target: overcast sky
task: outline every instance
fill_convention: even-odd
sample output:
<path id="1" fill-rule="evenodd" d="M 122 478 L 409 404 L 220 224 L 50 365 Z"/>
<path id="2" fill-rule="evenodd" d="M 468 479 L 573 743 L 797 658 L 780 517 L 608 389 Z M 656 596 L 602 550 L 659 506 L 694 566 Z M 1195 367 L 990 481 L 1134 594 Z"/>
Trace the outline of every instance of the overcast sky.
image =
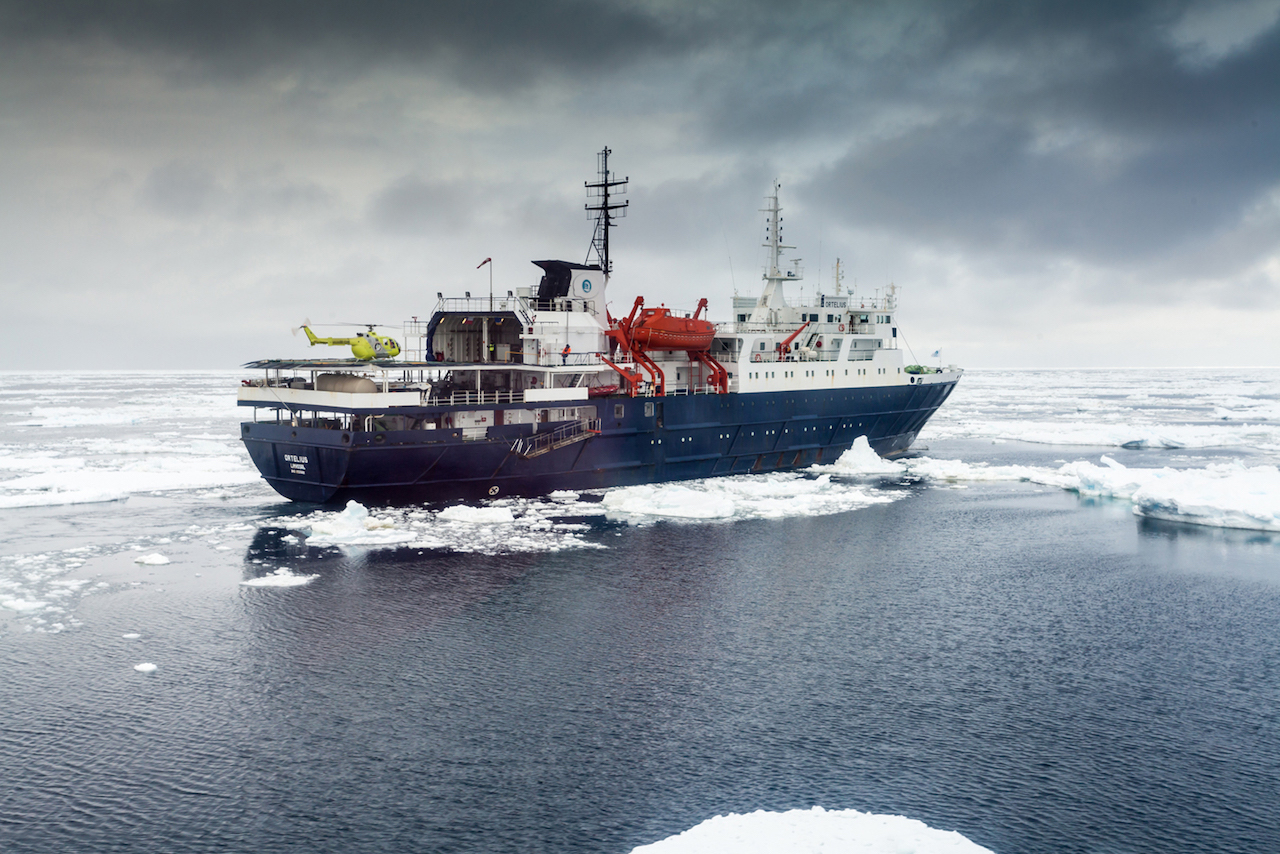
<path id="1" fill-rule="evenodd" d="M 732 293 L 759 294 L 764 252 L 763 198 L 780 178 L 786 237 L 806 269 L 805 294 L 833 289 L 832 266 L 841 257 L 846 286 L 868 295 L 896 283 L 902 332 L 917 361 L 934 351 L 966 367 L 1272 365 L 1280 361 L 1280 0 L 1189 2 L 685 2 L 681 0 L 474 0 L 465 3 L 232 0 L 0 0 L 0 312 L 7 334 L 0 368 L 233 367 L 254 358 L 308 353 L 289 329 L 302 321 L 398 324 L 431 313 L 437 293 L 488 292 L 488 272 L 475 266 L 491 255 L 498 293 L 538 280 L 532 259 L 584 260 L 591 236 L 583 189 L 605 144 L 618 174 L 630 178 L 630 211 L 612 235 L 614 313 L 643 293 L 648 302 L 691 307 L 705 294 L 717 319 L 728 319 Z"/>

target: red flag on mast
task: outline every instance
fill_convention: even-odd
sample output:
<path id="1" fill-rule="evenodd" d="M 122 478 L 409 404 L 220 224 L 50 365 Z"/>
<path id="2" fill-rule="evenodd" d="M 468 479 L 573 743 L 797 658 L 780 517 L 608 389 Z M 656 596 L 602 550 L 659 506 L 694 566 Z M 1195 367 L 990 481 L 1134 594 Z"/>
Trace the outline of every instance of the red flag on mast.
<path id="1" fill-rule="evenodd" d="M 492 258 L 487 258 L 478 265 L 477 264 L 477 269 L 478 269 L 491 262 Z"/>

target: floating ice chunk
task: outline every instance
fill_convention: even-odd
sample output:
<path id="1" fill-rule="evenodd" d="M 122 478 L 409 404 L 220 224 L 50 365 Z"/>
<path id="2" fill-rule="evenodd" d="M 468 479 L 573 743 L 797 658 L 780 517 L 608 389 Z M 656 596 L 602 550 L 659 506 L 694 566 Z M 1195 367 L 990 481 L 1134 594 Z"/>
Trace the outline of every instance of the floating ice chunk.
<path id="1" fill-rule="evenodd" d="M 352 499 L 340 514 L 318 513 L 310 521 L 310 529 L 307 535 L 308 543 L 314 545 L 380 545 L 410 542 L 416 538 L 412 531 L 394 530 L 394 522 L 390 520 L 371 518 L 367 508 Z"/>
<path id="2" fill-rule="evenodd" d="M 1218 463 L 1201 470 L 1159 469 L 1131 494 L 1135 514 L 1160 519 L 1227 528 L 1280 531 L 1280 470 L 1273 466 L 1246 467 L 1238 463 Z"/>
<path id="3" fill-rule="evenodd" d="M 134 669 L 139 672 L 146 673 L 151 673 L 157 670 L 157 665 L 150 662 L 143 662 L 134 666 Z"/>
<path id="4" fill-rule="evenodd" d="M 29 613 L 41 610 L 48 606 L 49 602 L 14 597 L 0 600 L 0 607 L 19 613 Z"/>
<path id="5" fill-rule="evenodd" d="M 295 575 L 287 568 L 279 568 L 271 575 L 250 579 L 240 582 L 241 586 L 262 587 L 293 587 L 305 585 L 319 577 L 318 575 Z"/>
<path id="6" fill-rule="evenodd" d="M 134 563 L 153 566 L 166 565 L 172 562 L 167 556 L 157 553 L 153 553 L 135 558 Z"/>
<path id="7" fill-rule="evenodd" d="M 141 637 L 140 633 L 127 633 L 120 636 L 124 639 L 137 639 Z"/>
<path id="8" fill-rule="evenodd" d="M 1027 481 L 1044 470 L 1023 466 L 993 466 L 982 463 L 971 464 L 956 460 L 942 460 L 924 457 L 906 461 L 905 465 L 911 474 L 933 480 L 1002 482 L 1002 481 Z"/>
<path id="9" fill-rule="evenodd" d="M 834 471 L 841 474 L 902 474 L 905 470 L 903 464 L 883 459 L 870 446 L 866 436 L 858 436 L 849 450 L 845 451 L 833 466 Z"/>
<path id="10" fill-rule="evenodd" d="M 610 515 L 639 516 L 653 516 L 690 519 L 707 519 L 730 518 L 735 514 L 736 506 L 730 497 L 677 484 L 662 486 L 635 486 L 612 490 L 605 495 L 603 503 Z"/>
<path id="11" fill-rule="evenodd" d="M 487 507 L 473 507 L 465 505 L 455 505 L 446 508 L 437 515 L 440 520 L 466 523 L 471 524 L 509 524 L 515 521 L 512 511 L 506 507 L 491 506 Z"/>
<path id="12" fill-rule="evenodd" d="M 992 854 L 991 850 L 978 845 L 957 832 L 932 828 L 920 821 L 900 816 L 868 814 L 853 810 L 827 811 L 820 807 L 779 812 L 758 811 L 745 815 L 733 814 L 711 818 L 675 836 L 633 849 L 632 854 L 815 854 L 827 851 L 838 851 L 847 854 Z"/>

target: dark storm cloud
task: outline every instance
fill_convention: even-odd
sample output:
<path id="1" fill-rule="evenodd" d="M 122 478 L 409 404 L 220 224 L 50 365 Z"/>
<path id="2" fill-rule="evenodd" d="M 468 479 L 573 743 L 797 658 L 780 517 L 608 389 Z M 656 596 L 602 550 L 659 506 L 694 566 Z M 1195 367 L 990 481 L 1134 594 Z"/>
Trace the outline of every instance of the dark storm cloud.
<path id="1" fill-rule="evenodd" d="M 192 61 L 220 73 L 236 75 L 313 60 L 330 68 L 359 67 L 388 62 L 443 62 L 456 68 L 462 77 L 476 85 L 515 85 L 544 69 L 589 72 L 608 68 L 681 39 L 639 6 L 572 0 L 517 2 L 510 0 L 470 0 L 466 2 L 417 2 L 413 0 L 368 0 L 359 3 L 336 0 L 224 0 L 215 3 L 204 0 L 49 0 L 35 4 L 17 0 L 0 4 L 0 32 L 9 43 L 104 41 L 126 49 L 165 54 Z"/>
<path id="2" fill-rule="evenodd" d="M 859 226 L 913 234 L 930 241 L 984 246 L 993 249 L 1064 252 L 1092 260 L 1114 262 L 1155 253 L 1235 225 L 1251 203 L 1280 180 L 1280 129 L 1273 120 L 1261 128 L 1203 131 L 1142 146 L 1142 151 L 1112 158 L 1094 156 L 1083 144 L 1042 152 L 1027 125 L 988 119 L 943 122 L 900 138 L 884 140 L 848 156 L 814 180 L 807 190 L 832 212 Z"/>
<path id="3" fill-rule="evenodd" d="M 983 250 L 1062 253 L 1095 262 L 1117 263 L 1151 256 L 1231 228 L 1280 181 L 1280 97 L 1280 29 L 1274 25 L 1239 51 L 1209 63 L 1191 61 L 1167 36 L 1179 8 L 1170 4 L 1055 7 L 1027 4 L 1017 8 L 986 4 L 954 19 L 939 36 L 935 56 L 873 82 L 855 81 L 829 98 L 850 100 L 858 86 L 868 104 L 882 103 L 885 91 L 917 109 L 915 121 L 887 131 L 855 118 L 848 127 L 864 136 L 838 161 L 815 177 L 807 189 L 821 206 L 850 223 Z"/>

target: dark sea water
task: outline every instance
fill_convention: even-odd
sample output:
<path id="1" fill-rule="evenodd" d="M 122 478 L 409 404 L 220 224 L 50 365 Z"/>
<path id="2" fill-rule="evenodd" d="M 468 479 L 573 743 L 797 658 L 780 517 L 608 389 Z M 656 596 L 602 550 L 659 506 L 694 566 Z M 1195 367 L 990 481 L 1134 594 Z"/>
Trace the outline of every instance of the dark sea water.
<path id="1" fill-rule="evenodd" d="M 908 816 L 963 835 L 999 854 L 1280 852 L 1280 535 L 1142 519 L 1128 503 L 1020 481 L 937 482 L 915 477 L 848 477 L 843 481 L 888 500 L 824 515 L 637 523 L 568 509 L 568 533 L 518 551 L 450 545 L 314 546 L 299 535 L 301 516 L 258 484 L 133 496 L 122 502 L 0 510 L 10 611 L 0 611 L 0 852 L 620 852 L 676 834 L 714 815 L 820 806 Z M 1101 451 L 956 437 L 925 441 L 933 458 L 1048 468 Z M 294 588 L 240 585 L 283 566 L 318 577 Z M 1123 465 L 1167 465 L 1185 451 L 1114 451 Z M 35 610 L 32 601 L 57 602 L 57 583 L 74 592 L 64 609 Z M 133 560 L 155 549 L 173 560 L 153 567 Z"/>

